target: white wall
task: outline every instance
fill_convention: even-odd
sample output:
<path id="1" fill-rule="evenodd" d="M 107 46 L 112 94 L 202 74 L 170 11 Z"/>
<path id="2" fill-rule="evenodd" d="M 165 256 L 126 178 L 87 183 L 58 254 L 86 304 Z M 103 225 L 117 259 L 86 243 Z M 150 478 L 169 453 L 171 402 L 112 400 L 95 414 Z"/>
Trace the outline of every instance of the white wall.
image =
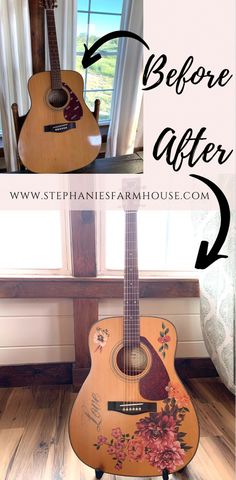
<path id="1" fill-rule="evenodd" d="M 142 299 L 140 302 L 140 314 L 143 315 L 157 316 L 165 318 L 171 321 L 176 326 L 178 338 L 177 357 L 207 357 L 209 356 L 205 348 L 200 323 L 200 303 L 199 298 L 181 298 L 179 299 Z M 99 317 L 122 315 L 122 301 L 118 300 L 101 301 L 99 308 Z"/>
<path id="2" fill-rule="evenodd" d="M 12 365 L 29 363 L 69 362 L 74 360 L 73 306 L 72 300 L 9 300 L 0 300 L 0 365 Z M 199 299 L 187 299 L 147 299 L 141 300 L 140 306 L 141 314 L 146 315 L 156 315 L 172 321 L 176 326 L 179 339 L 177 353 L 177 357 L 208 357 L 204 344 L 200 325 L 199 306 Z M 122 300 L 107 300 L 99 303 L 99 317 L 122 315 Z"/>
<path id="3" fill-rule="evenodd" d="M 45 363 L 63 361 L 74 361 L 73 312 L 73 303 L 68 300 L 0 300 L 0 365 L 12 365 L 28 363 Z"/>

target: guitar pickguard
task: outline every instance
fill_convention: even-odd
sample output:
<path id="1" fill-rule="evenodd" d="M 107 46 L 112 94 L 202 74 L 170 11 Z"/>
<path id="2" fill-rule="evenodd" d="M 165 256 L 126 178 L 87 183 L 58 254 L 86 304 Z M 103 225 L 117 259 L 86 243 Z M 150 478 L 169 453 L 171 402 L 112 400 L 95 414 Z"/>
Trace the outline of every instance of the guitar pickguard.
<path id="1" fill-rule="evenodd" d="M 81 105 L 77 97 L 68 85 L 64 82 L 63 81 L 63 85 L 69 93 L 70 97 L 70 99 L 69 103 L 65 109 L 64 110 L 64 116 L 67 121 L 78 121 L 83 115 L 83 110 Z"/>
<path id="2" fill-rule="evenodd" d="M 139 385 L 140 393 L 142 397 L 148 400 L 157 400 L 155 401 L 163 400 L 168 397 L 168 393 L 166 389 L 170 380 L 169 376 L 165 367 L 161 359 L 149 341 L 145 337 L 141 337 L 141 342 L 148 348 L 150 353 L 152 357 L 152 364 L 150 369 L 146 375 L 140 380 Z"/>

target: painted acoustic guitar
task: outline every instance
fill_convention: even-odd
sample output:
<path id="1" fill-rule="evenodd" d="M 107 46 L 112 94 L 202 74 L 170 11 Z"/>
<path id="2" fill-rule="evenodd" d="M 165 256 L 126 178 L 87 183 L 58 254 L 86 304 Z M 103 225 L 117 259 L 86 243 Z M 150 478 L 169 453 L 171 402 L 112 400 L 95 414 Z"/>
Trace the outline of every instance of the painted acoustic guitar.
<path id="1" fill-rule="evenodd" d="M 83 100 L 83 78 L 79 73 L 72 71 L 60 71 L 60 65 L 54 11 L 56 5 L 54 0 L 43 0 L 42 5 L 46 11 L 51 71 L 38 73 L 32 76 L 28 86 L 31 99 L 31 108 L 20 134 L 18 146 L 19 154 L 22 162 L 30 171 L 38 173 L 59 173 L 70 172 L 88 165 L 97 157 L 101 146 L 101 138 L 97 122 Z"/>
<path id="2" fill-rule="evenodd" d="M 91 371 L 79 393 L 72 410 L 69 426 L 71 444 L 78 457 L 86 464 L 96 469 L 96 478 L 101 478 L 103 472 L 125 476 L 160 476 L 168 480 L 169 474 L 183 469 L 193 458 L 199 442 L 199 428 L 195 410 L 189 397 L 174 368 L 174 358 L 176 347 L 176 329 L 169 321 L 156 317 L 139 317 L 139 294 L 137 256 L 137 211 L 126 211 L 126 244 L 124 290 L 124 317 L 103 319 L 94 324 L 89 335 L 89 344 L 92 362 Z"/>

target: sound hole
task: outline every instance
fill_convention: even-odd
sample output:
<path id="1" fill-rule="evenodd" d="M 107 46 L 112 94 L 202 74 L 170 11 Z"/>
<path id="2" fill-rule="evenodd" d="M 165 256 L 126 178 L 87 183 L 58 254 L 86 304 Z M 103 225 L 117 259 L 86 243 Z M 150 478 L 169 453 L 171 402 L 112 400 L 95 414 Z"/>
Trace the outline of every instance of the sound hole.
<path id="1" fill-rule="evenodd" d="M 61 88 L 62 89 L 56 89 L 50 90 L 50 92 L 48 94 L 48 103 L 54 108 L 60 109 L 65 107 L 67 103 L 69 98 L 69 94 L 68 93 L 65 89 Z"/>
<path id="2" fill-rule="evenodd" d="M 147 356 L 144 350 L 140 347 L 124 347 L 119 350 L 117 357 L 117 364 L 122 373 L 131 376 L 139 375 L 144 371 L 147 366 L 147 360 L 148 362 Z"/>

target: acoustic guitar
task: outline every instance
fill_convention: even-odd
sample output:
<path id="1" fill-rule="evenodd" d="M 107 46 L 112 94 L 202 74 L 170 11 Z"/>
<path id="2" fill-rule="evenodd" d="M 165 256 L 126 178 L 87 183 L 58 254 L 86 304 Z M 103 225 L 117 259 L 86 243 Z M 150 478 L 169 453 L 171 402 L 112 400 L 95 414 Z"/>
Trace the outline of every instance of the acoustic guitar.
<path id="1" fill-rule="evenodd" d="M 199 427 L 197 417 L 190 398 L 179 378 L 175 370 L 174 361 L 177 340 L 175 327 L 170 321 L 157 317 L 139 316 L 139 286 L 137 256 L 137 211 L 126 211 L 126 240 L 124 290 L 124 316 L 104 319 L 95 323 L 90 332 L 89 342 L 92 364 L 91 370 L 77 397 L 72 410 L 69 425 L 70 441 L 75 452 L 82 461 L 96 470 L 96 477 L 101 478 L 103 472 L 125 476 L 141 477 L 148 476 L 161 476 L 166 480 L 171 473 L 181 470 L 191 461 L 197 449 L 199 440 Z"/>
<path id="2" fill-rule="evenodd" d="M 54 11 L 57 3 L 53 0 L 45 0 L 41 2 L 46 12 L 51 71 L 38 73 L 32 76 L 28 86 L 31 99 L 31 108 L 22 128 L 19 139 L 18 149 L 21 160 L 25 167 L 35 173 L 59 173 L 70 172 L 88 165 L 97 157 L 101 146 L 101 138 L 97 122 L 83 100 L 83 77 L 75 71 L 61 71 L 60 66 Z"/>

